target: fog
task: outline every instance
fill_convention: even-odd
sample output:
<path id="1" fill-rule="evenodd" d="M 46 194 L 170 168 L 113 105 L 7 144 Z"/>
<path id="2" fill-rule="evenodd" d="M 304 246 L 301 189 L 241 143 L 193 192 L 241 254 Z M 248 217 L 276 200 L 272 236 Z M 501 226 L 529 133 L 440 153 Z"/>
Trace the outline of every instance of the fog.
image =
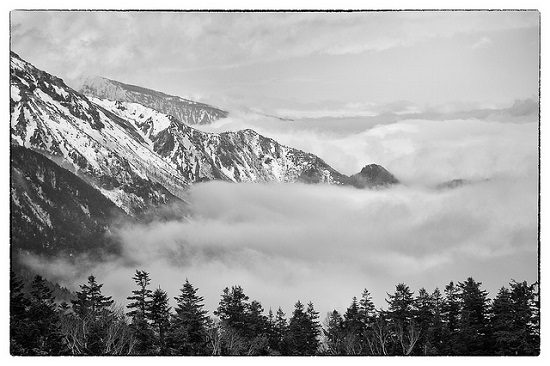
<path id="1" fill-rule="evenodd" d="M 197 288 L 210 312 L 217 307 L 223 287 L 239 284 L 250 298 L 260 301 L 266 310 L 281 306 L 289 317 L 297 300 L 313 302 L 322 315 L 334 308 L 342 312 L 365 287 L 371 292 L 377 307 L 385 307 L 386 292 L 392 293 L 398 283 L 405 282 L 416 292 L 421 286 L 429 290 L 473 276 L 494 297 L 498 289 L 512 279 L 537 281 L 538 150 L 537 145 L 538 127 L 535 122 L 518 124 L 469 119 L 465 120 L 407 120 L 370 126 L 362 131 L 335 134 L 328 129 L 293 130 L 286 127 L 266 129 L 269 135 L 288 145 L 315 152 L 338 170 L 349 174 L 372 162 L 381 163 L 404 183 L 393 188 L 370 191 L 346 187 L 296 184 L 235 184 L 216 182 L 196 184 L 190 190 L 189 218 L 148 224 L 121 224 L 113 233 L 121 239 L 123 256 L 98 263 L 80 257 L 76 262 L 60 258 L 54 264 L 27 257 L 27 263 L 74 290 L 93 272 L 104 285 L 104 291 L 123 305 L 134 286 L 131 278 L 137 268 L 149 271 L 153 289 L 160 285 L 173 299 L 187 278 Z M 436 190 L 433 185 L 455 178 L 469 179 L 471 183 L 452 190 Z M 254 124 L 251 118 L 240 124 Z"/>

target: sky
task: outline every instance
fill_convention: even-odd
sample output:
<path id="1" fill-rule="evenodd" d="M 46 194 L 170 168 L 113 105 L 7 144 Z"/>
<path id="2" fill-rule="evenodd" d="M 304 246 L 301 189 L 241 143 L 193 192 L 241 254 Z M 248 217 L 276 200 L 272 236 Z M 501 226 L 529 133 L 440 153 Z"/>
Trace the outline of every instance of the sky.
<path id="1" fill-rule="evenodd" d="M 492 296 L 512 279 L 537 281 L 539 30 L 539 12 L 410 12 L 326 13 L 109 13 L 11 12 L 11 49 L 39 68 L 60 77 L 75 88 L 87 75 L 97 75 L 210 103 L 228 110 L 230 117 L 199 128 L 210 133 L 251 128 L 286 145 L 315 153 L 340 172 L 352 175 L 371 162 L 381 164 L 403 183 L 387 190 L 364 191 L 340 187 L 273 184 L 251 185 L 216 182 L 194 185 L 190 192 L 191 211 L 188 219 L 138 225 L 121 223 L 116 229 L 126 255 L 96 263 L 82 256 L 75 264 L 63 257 L 51 263 L 30 256 L 28 264 L 73 289 L 92 271 L 105 283 L 104 289 L 122 303 L 133 287 L 131 278 L 136 268 L 150 271 L 154 287 L 161 285 L 174 297 L 186 278 L 199 288 L 209 310 L 215 310 L 223 287 L 240 284 L 248 296 L 261 302 L 266 309 L 281 307 L 289 315 L 296 300 L 313 301 L 322 316 L 334 308 L 342 312 L 367 287 L 379 308 L 385 306 L 386 294 L 404 281 L 416 294 L 421 286 L 429 291 L 474 276 Z M 448 192 L 435 189 L 436 185 L 454 179 L 466 179 L 471 183 Z"/>
<path id="2" fill-rule="evenodd" d="M 276 116 L 294 118 L 327 116 L 372 115 L 382 111 L 405 112 L 458 104 L 470 108 L 511 106 L 515 101 L 538 97 L 539 13 L 535 11 L 477 11 L 437 11 L 322 13 L 191 13 L 127 12 L 35 12 L 13 11 L 11 15 L 11 49 L 36 66 L 62 78 L 71 86 L 78 87 L 83 77 L 97 75 L 211 103 L 230 110 L 245 108 Z"/>

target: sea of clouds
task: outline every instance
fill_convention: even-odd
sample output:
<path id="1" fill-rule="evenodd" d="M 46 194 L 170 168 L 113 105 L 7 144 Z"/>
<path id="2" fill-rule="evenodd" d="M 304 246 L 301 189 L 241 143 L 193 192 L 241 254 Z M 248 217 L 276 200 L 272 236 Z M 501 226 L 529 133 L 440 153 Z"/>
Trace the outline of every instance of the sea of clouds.
<path id="1" fill-rule="evenodd" d="M 265 309 L 281 307 L 289 316 L 296 301 L 313 302 L 323 316 L 334 308 L 342 312 L 365 287 L 371 292 L 377 307 L 385 307 L 385 299 L 398 283 L 405 283 L 417 292 L 422 286 L 429 290 L 473 276 L 492 296 L 512 279 L 535 282 L 538 274 L 537 240 L 538 190 L 538 126 L 537 122 L 505 123 L 477 119 L 427 120 L 416 119 L 382 123 L 359 119 L 325 120 L 287 121 L 250 115 L 233 117 L 203 128 L 213 133 L 249 127 L 284 144 L 315 153 L 336 169 L 346 174 L 353 174 L 369 163 L 382 164 L 403 183 L 388 189 L 369 190 L 321 185 L 287 184 L 235 184 L 220 182 L 196 184 L 190 189 L 189 216 L 177 220 L 119 225 L 114 233 L 121 239 L 123 255 L 99 263 L 82 258 L 77 261 L 61 258 L 51 264 L 32 258 L 28 260 L 36 269 L 75 290 L 93 272 L 104 285 L 104 291 L 123 305 L 135 286 L 131 278 L 137 268 L 151 273 L 153 289 L 159 286 L 175 297 L 186 278 L 197 287 L 209 311 L 216 309 L 223 287 L 241 285 L 248 296 L 261 302 Z M 436 184 L 458 178 L 469 180 L 470 184 L 455 189 L 437 190 Z"/>

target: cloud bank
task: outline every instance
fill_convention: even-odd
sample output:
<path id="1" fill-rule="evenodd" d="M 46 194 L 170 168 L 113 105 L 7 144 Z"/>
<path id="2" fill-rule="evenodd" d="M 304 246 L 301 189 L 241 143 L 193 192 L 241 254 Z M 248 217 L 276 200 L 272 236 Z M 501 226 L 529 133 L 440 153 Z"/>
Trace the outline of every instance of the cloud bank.
<path id="1" fill-rule="evenodd" d="M 505 123 L 477 119 L 445 120 L 385 120 L 340 119 L 284 121 L 255 114 L 240 114 L 204 128 L 213 131 L 252 128 L 285 144 L 316 153 L 337 169 L 351 175 L 370 162 L 381 163 L 404 183 L 390 189 L 373 191 L 321 185 L 286 184 L 235 184 L 212 182 L 194 185 L 189 192 L 190 210 L 188 217 L 144 223 L 119 225 L 114 233 L 120 238 L 123 254 L 98 263 L 86 258 L 60 258 L 52 263 L 28 257 L 26 262 L 45 276 L 75 290 L 93 272 L 104 285 L 104 291 L 123 305 L 134 286 L 131 278 L 136 269 L 148 270 L 153 280 L 152 287 L 162 286 L 172 298 L 177 295 L 186 278 L 197 287 L 209 311 L 216 310 L 223 287 L 239 284 L 251 298 L 260 301 L 266 309 L 281 307 L 289 316 L 296 301 L 312 301 L 323 316 L 332 309 L 345 310 L 353 296 L 359 296 L 364 288 L 369 289 L 378 307 L 384 307 L 386 294 L 402 281 L 415 290 L 425 286 L 428 290 L 473 276 L 492 296 L 512 279 L 537 281 L 538 127 L 537 122 Z M 435 185 L 455 178 L 469 179 L 472 183 L 452 190 L 436 190 Z"/>
<path id="2" fill-rule="evenodd" d="M 452 280 L 461 282 L 471 275 L 493 294 L 511 279 L 535 281 L 537 274 L 537 181 L 524 178 L 503 178 L 469 185 L 454 190 L 442 191 L 403 186 L 381 191 L 358 190 L 353 188 L 295 184 L 235 184 L 212 182 L 195 185 L 191 190 L 191 219 L 124 225 L 116 231 L 123 244 L 123 256 L 96 264 L 81 257 L 75 264 L 63 259 L 47 264 L 37 261 L 31 263 L 44 274 L 52 276 L 63 285 L 75 288 L 77 283 L 84 283 L 87 275 L 93 272 L 104 285 L 105 294 L 113 294 L 122 305 L 134 286 L 131 279 L 136 268 L 150 271 L 154 287 L 160 285 L 174 298 L 186 278 L 199 288 L 209 311 L 216 309 L 223 287 L 240 284 L 251 298 L 260 301 L 266 309 L 282 307 L 289 315 L 296 300 L 313 301 L 322 314 L 334 308 L 342 310 L 365 288 L 371 291 L 377 306 L 385 306 L 384 297 L 403 281 L 416 290 L 423 286 L 431 290 Z"/>

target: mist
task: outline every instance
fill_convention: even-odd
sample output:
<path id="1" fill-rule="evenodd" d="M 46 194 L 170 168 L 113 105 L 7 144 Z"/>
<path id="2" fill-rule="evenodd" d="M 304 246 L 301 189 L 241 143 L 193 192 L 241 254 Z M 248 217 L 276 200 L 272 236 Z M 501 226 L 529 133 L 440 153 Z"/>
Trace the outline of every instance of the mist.
<path id="1" fill-rule="evenodd" d="M 361 120 L 348 119 L 336 129 L 339 120 L 326 121 L 313 128 L 310 121 L 285 121 L 250 114 L 218 121 L 204 130 L 218 131 L 252 127 L 284 144 L 315 153 L 344 174 L 353 174 L 369 163 L 380 163 L 403 183 L 387 189 L 366 190 L 337 186 L 293 184 L 242 184 L 215 182 L 194 184 L 189 191 L 189 211 L 184 217 L 180 211 L 146 223 L 118 223 L 112 233 L 121 241 L 122 255 L 97 262 L 86 257 L 57 259 L 53 262 L 30 256 L 25 259 L 26 263 L 43 275 L 75 291 L 91 272 L 104 284 L 103 291 L 124 306 L 135 285 L 131 279 L 136 269 L 149 271 L 152 279 L 151 288 L 163 287 L 173 299 L 187 278 L 197 289 L 210 313 L 217 308 L 223 288 L 240 284 L 250 298 L 260 301 L 266 310 L 281 307 L 290 317 L 295 301 L 312 301 L 322 316 L 333 309 L 343 311 L 365 288 L 370 291 L 377 307 L 386 307 L 385 299 L 398 283 L 407 283 L 416 294 L 422 286 L 429 291 L 472 276 L 493 296 L 513 279 L 536 282 L 538 273 L 538 126 L 536 122 L 506 123 L 474 119 L 454 120 L 407 120 L 361 125 Z M 437 190 L 437 184 L 460 177 L 471 183 L 455 189 Z"/>
<path id="2" fill-rule="evenodd" d="M 396 284 L 404 282 L 417 292 L 420 286 L 432 290 L 437 286 L 442 287 L 450 281 L 462 281 L 472 275 L 493 297 L 499 288 L 513 279 L 535 282 L 537 278 L 537 183 L 527 179 L 502 179 L 477 183 L 446 191 L 440 191 L 403 186 L 385 190 L 373 191 L 331 186 L 292 184 L 236 184 L 213 182 L 194 185 L 191 191 L 191 218 L 145 224 L 124 224 L 117 229 L 116 235 L 121 239 L 123 255 L 96 263 L 83 257 L 74 261 L 59 259 L 52 264 L 30 259 L 27 264 L 74 290 L 85 281 L 92 272 L 104 286 L 104 293 L 113 296 L 119 304 L 126 304 L 126 298 L 135 286 L 131 278 L 137 268 L 150 272 L 153 289 L 160 285 L 172 297 L 177 296 L 185 278 L 197 287 L 209 311 L 216 309 L 223 287 L 240 284 L 250 297 L 261 302 L 265 309 L 281 307 L 289 315 L 296 300 L 311 301 L 322 314 L 334 309 L 345 310 L 353 296 L 359 296 L 365 287 L 370 291 L 377 306 L 385 307 L 386 292 L 392 292 Z"/>

